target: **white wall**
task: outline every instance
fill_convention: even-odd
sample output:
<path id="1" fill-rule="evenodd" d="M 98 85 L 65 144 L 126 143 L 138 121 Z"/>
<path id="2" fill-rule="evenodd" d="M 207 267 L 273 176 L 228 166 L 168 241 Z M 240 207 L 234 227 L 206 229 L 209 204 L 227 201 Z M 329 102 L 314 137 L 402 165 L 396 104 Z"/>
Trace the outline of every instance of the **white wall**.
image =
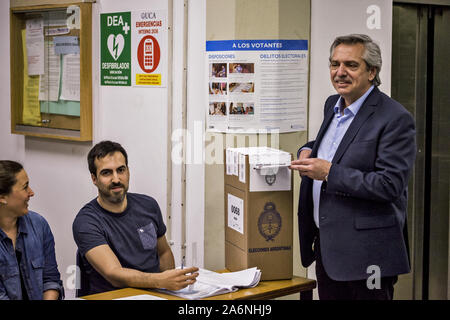
<path id="1" fill-rule="evenodd" d="M 188 42 L 187 65 L 187 129 L 192 138 L 191 150 L 191 154 L 193 154 L 191 163 L 187 165 L 186 176 L 186 225 L 187 263 L 203 267 L 204 261 L 204 250 L 205 190 L 205 169 L 204 154 L 205 108 L 207 101 L 203 84 L 206 83 L 207 71 L 204 63 L 206 56 L 205 50 L 206 42 L 206 0 L 190 0 L 188 3 Z"/>
<path id="2" fill-rule="evenodd" d="M 306 39 L 309 43 L 310 28 L 310 0 L 305 0 L 207 0 L 206 40 L 246 39 Z M 224 205 L 224 174 L 223 147 L 265 146 L 268 142 L 265 137 L 254 135 L 212 133 L 207 133 L 206 153 L 207 159 L 205 169 L 205 267 L 214 270 L 225 268 L 225 240 Z M 297 210 L 299 190 L 299 175 L 294 175 L 293 194 L 293 274 L 299 276 L 306 276 L 306 269 L 301 266 L 300 258 L 298 234 Z M 285 133 L 268 137 L 272 146 L 278 145 L 280 149 L 295 155 L 299 147 L 306 142 L 307 134 L 305 130 L 304 132 Z"/>
<path id="3" fill-rule="evenodd" d="M 186 253 L 186 261 L 188 265 L 204 266 L 204 194 L 205 186 L 203 152 L 204 134 L 205 96 L 201 85 L 206 77 L 206 71 L 204 62 L 205 50 L 205 22 L 206 0 L 173 0 L 173 19 L 174 23 L 173 46 L 173 54 L 172 127 L 171 140 L 174 157 L 171 162 L 172 184 L 171 203 L 172 217 L 171 222 L 172 230 L 171 239 L 173 243 L 172 249 L 176 261 L 180 261 L 182 253 Z M 185 138 L 186 151 L 185 176 L 183 176 L 183 163 L 179 162 L 180 148 Z M 185 180 L 185 194 L 183 197 L 183 180 Z M 183 244 L 187 247 L 185 251 L 179 250 Z M 184 33 L 184 25 L 187 29 L 187 34 Z M 186 214 L 183 220 L 182 214 Z"/>
<path id="4" fill-rule="evenodd" d="M 99 86 L 99 14 L 104 13 L 130 11 L 149 8 L 154 9 L 168 9 L 167 1 L 161 0 L 146 1 L 142 0 L 130 0 L 126 1 L 114 0 L 101 0 L 94 4 L 93 17 L 93 50 L 92 59 L 93 63 L 94 103 L 94 143 L 106 139 L 120 142 L 125 148 L 129 156 L 129 165 L 131 173 L 130 184 L 130 191 L 146 193 L 153 196 L 158 202 L 163 211 L 167 206 L 167 198 L 166 194 L 167 184 L 167 158 L 168 88 L 119 87 L 115 86 Z"/>
<path id="5" fill-rule="evenodd" d="M 0 97 L 0 158 L 5 159 L 14 159 L 17 161 L 24 161 L 24 146 L 25 142 L 23 136 L 13 135 L 15 136 L 10 135 L 11 128 L 10 127 L 10 83 L 9 79 L 10 75 L 10 62 L 9 58 L 10 54 L 9 49 L 10 48 L 9 41 L 10 26 L 9 17 L 9 1 L 0 1 L 0 32 L 4 41 L 0 48 L 0 57 L 9 57 L 6 59 L 0 59 L 0 70 L 2 70 L 1 76 Z"/>
<path id="6" fill-rule="evenodd" d="M 169 87 L 162 88 L 107 87 L 99 85 L 99 13 L 129 11 L 144 9 L 168 9 L 169 2 L 164 0 L 98 0 L 93 6 L 92 50 L 93 76 L 93 142 L 84 143 L 25 137 L 10 134 L 10 96 L 9 59 L 0 59 L 1 75 L 0 97 L 2 107 L 0 111 L 0 159 L 12 159 L 22 162 L 29 175 L 31 186 L 36 194 L 30 203 L 30 209 L 41 213 L 48 221 L 55 236 L 57 260 L 68 298 L 73 297 L 75 292 L 71 288 L 72 274 L 65 271 L 75 264 L 76 247 L 72 234 L 72 222 L 81 207 L 97 195 L 97 190 L 92 184 L 87 166 L 86 156 L 92 145 L 104 139 L 108 139 L 120 142 L 127 150 L 131 174 L 130 183 L 130 192 L 144 193 L 153 196 L 159 203 L 166 222 L 170 223 L 165 215 L 168 205 L 168 175 L 168 139 L 171 135 L 168 131 Z M 190 88 L 193 92 L 188 101 L 189 114 L 188 127 L 192 127 L 195 120 L 203 120 L 202 101 L 197 97 L 202 97 L 195 84 L 203 81 L 202 45 L 204 36 L 197 37 L 198 33 L 204 34 L 203 26 L 205 1 L 190 1 L 192 9 L 189 14 L 190 27 L 195 33 L 191 34 L 189 51 L 191 67 L 201 69 L 189 75 Z M 187 197 L 187 222 L 190 228 L 187 235 L 190 241 L 198 242 L 196 260 L 201 267 L 203 259 L 203 172 L 202 165 L 187 168 L 188 190 L 192 188 Z M 9 39 L 9 1 L 0 1 L 0 33 L 3 39 Z M 178 79 L 183 72 L 179 63 L 175 63 L 173 73 L 177 79 L 173 87 L 174 92 L 181 92 L 182 83 Z M 183 32 L 183 20 L 174 20 L 174 39 L 180 39 L 179 34 Z M 181 215 L 180 195 L 175 193 L 174 201 L 177 205 L 172 208 L 172 216 Z M 5 41 L 0 48 L 0 54 L 4 57 L 9 57 L 9 41 Z M 175 15 L 180 15 L 183 10 L 183 0 L 174 0 Z M 179 61 L 179 56 L 183 51 L 177 42 L 175 61 Z M 178 190 L 181 181 L 174 181 Z M 181 225 L 173 228 L 178 233 Z M 179 105 L 180 97 L 173 102 Z"/>

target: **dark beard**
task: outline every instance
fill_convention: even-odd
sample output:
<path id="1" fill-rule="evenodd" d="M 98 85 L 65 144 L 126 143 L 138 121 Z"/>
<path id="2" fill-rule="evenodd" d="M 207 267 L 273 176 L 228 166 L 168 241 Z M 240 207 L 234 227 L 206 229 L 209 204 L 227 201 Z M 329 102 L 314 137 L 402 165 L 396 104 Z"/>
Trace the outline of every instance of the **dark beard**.
<path id="1" fill-rule="evenodd" d="M 111 203 L 116 204 L 123 202 L 127 193 L 128 188 L 125 188 L 125 186 L 119 183 L 120 184 L 113 184 L 109 186 L 108 191 L 106 191 L 99 189 L 100 196 L 105 200 Z M 110 192 L 111 189 L 118 186 L 122 187 L 124 192 L 123 193 L 115 194 Z"/>

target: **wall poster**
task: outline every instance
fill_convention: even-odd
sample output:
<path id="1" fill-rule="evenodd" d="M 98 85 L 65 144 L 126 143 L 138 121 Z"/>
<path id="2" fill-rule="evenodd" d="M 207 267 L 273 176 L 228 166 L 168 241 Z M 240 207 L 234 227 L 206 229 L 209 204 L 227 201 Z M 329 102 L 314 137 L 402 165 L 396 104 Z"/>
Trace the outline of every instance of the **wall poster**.
<path id="1" fill-rule="evenodd" d="M 208 96 L 207 119 L 207 130 L 213 132 L 240 133 L 259 133 L 263 131 L 293 132 L 306 130 L 307 119 L 308 71 L 308 40 L 225 40 L 223 41 L 207 41 L 206 45 L 208 69 L 208 83 L 206 88 Z"/>
<path id="2" fill-rule="evenodd" d="M 152 10 L 148 9 L 129 12 L 105 13 L 101 14 L 100 32 L 101 40 L 101 85 L 116 86 L 164 87 L 167 80 L 167 42 L 168 35 L 167 10 Z"/>
<path id="3" fill-rule="evenodd" d="M 167 10 L 141 10 L 132 12 L 132 20 L 133 24 L 132 35 L 132 64 L 133 86 L 148 86 L 165 87 L 167 75 L 167 39 L 168 35 L 167 14 Z"/>

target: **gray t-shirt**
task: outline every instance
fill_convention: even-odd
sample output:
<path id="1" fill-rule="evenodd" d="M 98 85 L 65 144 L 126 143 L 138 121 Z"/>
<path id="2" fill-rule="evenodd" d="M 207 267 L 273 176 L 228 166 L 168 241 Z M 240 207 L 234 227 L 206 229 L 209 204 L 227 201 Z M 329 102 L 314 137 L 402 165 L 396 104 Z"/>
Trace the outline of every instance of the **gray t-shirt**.
<path id="1" fill-rule="evenodd" d="M 73 223 L 73 236 L 78 247 L 77 262 L 81 272 L 81 287 L 77 292 L 77 296 L 92 294 L 116 289 L 93 268 L 85 258 L 86 252 L 95 247 L 106 244 L 110 246 L 123 267 L 151 273 L 160 272 L 159 265 L 159 259 L 157 251 L 157 239 L 165 234 L 166 230 L 158 203 L 152 198 L 143 194 L 127 193 L 127 209 L 121 213 L 113 213 L 106 210 L 99 205 L 96 198 L 91 201 L 80 210 Z"/>

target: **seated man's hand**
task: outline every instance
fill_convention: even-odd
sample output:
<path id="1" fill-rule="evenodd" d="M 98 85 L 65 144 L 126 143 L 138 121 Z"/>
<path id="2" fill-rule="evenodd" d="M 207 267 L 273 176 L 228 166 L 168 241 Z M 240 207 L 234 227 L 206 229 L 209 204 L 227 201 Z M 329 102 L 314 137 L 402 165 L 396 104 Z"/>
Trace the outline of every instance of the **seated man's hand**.
<path id="1" fill-rule="evenodd" d="M 190 285 L 196 282 L 198 267 L 191 267 L 189 268 L 179 269 L 175 269 L 167 270 L 158 274 L 157 279 L 157 288 L 162 288 L 174 291 L 182 289 L 189 285 Z"/>

